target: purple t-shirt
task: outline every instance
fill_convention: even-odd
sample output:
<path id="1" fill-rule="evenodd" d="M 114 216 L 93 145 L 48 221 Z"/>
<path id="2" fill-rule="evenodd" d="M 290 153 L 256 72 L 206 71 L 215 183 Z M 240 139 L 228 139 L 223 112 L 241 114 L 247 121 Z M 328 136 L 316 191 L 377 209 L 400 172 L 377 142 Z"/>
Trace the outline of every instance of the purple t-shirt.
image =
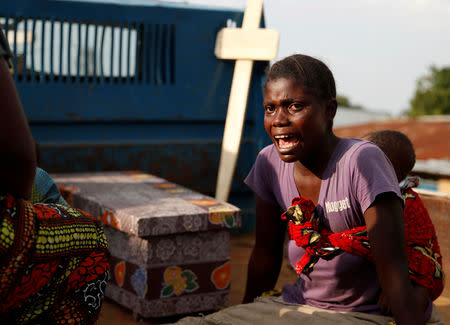
<path id="1" fill-rule="evenodd" d="M 392 191 L 401 199 L 397 178 L 389 160 L 379 148 L 370 142 L 358 139 L 341 139 L 331 157 L 323 176 L 316 210 L 324 225 L 334 233 L 365 225 L 363 214 L 379 194 Z M 379 313 L 378 298 L 381 289 L 378 280 L 374 264 L 358 256 L 343 252 L 330 260 L 320 259 L 309 276 L 301 274 L 294 285 L 286 285 L 283 289 L 283 299 L 289 302 L 305 304 L 321 308 L 344 311 L 355 311 L 371 313 Z M 274 145 L 269 145 L 260 152 L 252 169 L 244 182 L 261 198 L 279 206 L 285 211 L 290 205 L 293 198 L 300 195 L 296 187 L 293 174 L 295 164 L 282 162 Z M 305 254 L 303 248 L 297 246 L 293 240 L 287 243 L 287 253 L 292 266 Z"/>

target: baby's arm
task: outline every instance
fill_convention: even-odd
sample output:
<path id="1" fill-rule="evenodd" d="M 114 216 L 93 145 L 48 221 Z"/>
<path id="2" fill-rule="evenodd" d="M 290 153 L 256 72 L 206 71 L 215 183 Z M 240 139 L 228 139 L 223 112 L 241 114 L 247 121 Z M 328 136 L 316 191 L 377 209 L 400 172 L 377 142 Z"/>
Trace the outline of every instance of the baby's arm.
<path id="1" fill-rule="evenodd" d="M 425 324 L 424 315 L 416 295 L 413 294 L 413 289 L 408 274 L 408 265 L 406 255 L 405 239 L 401 200 L 393 193 L 384 193 L 377 196 L 373 204 L 368 208 L 364 214 L 371 246 L 371 252 L 373 254 L 380 283 L 388 304 L 390 306 L 397 324 L 406 324 L 410 325 L 415 324 Z"/>
<path id="2" fill-rule="evenodd" d="M 0 128 L 0 192 L 7 192 L 19 198 L 29 198 L 36 168 L 36 160 L 34 142 L 13 80 L 11 76 L 7 62 L 3 57 L 0 57 Z"/>
<path id="3" fill-rule="evenodd" d="M 254 298 L 261 295 L 265 291 L 272 290 L 277 282 L 282 262 L 283 254 L 283 247 L 286 225 L 284 221 L 280 218 L 281 212 L 281 208 L 270 203 L 262 199 L 256 195 L 255 203 L 256 203 L 256 234 L 255 244 L 250 259 L 248 267 L 247 282 L 243 303 L 252 302 Z"/>

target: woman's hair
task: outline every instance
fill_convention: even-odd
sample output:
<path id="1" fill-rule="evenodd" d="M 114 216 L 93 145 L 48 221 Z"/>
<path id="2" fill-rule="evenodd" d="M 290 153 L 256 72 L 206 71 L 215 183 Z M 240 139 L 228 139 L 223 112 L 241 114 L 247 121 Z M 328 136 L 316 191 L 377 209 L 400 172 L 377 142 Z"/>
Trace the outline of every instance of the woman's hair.
<path id="1" fill-rule="evenodd" d="M 407 136 L 401 132 L 394 130 L 383 130 L 371 132 L 362 137 L 372 142 L 380 148 L 390 160 L 393 166 L 399 181 L 403 180 L 414 167 L 416 158 L 413 144 Z"/>
<path id="2" fill-rule="evenodd" d="M 315 95 L 324 100 L 332 99 L 336 99 L 336 90 L 335 81 L 331 71 L 322 61 L 306 55 L 298 54 L 294 54 L 274 63 L 274 64 L 266 69 L 265 84 L 273 80 L 281 78 L 292 78 L 300 85 L 315 93 Z"/>

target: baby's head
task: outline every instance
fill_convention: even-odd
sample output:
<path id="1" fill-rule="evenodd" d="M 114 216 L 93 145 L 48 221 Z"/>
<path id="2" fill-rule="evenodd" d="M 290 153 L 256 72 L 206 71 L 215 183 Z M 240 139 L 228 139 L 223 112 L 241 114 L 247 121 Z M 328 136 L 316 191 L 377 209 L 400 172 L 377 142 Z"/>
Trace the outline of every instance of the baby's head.
<path id="1" fill-rule="evenodd" d="M 278 78 L 294 79 L 297 84 L 305 88 L 305 90 L 312 92 L 323 100 L 336 99 L 336 90 L 335 81 L 331 71 L 323 62 L 315 58 L 306 55 L 298 54 L 294 54 L 283 59 L 275 63 L 266 70 L 266 77 L 265 84 L 273 80 L 280 79 Z"/>
<path id="2" fill-rule="evenodd" d="M 399 182 L 405 179 L 414 166 L 415 162 L 415 150 L 409 138 L 404 134 L 398 131 L 392 130 L 384 130 L 378 131 L 371 132 L 363 136 L 362 138 L 372 142 L 380 148 L 390 160 L 394 168 Z"/>

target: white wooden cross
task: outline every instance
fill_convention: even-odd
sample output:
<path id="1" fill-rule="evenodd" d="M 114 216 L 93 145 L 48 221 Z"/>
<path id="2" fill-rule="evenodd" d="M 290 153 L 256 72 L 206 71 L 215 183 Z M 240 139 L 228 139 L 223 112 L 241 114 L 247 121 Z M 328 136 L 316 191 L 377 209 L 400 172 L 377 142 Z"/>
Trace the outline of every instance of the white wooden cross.
<path id="1" fill-rule="evenodd" d="M 259 29 L 262 12 L 262 0 L 248 0 L 242 24 L 242 28 L 224 28 L 220 30 L 217 36 L 215 47 L 215 55 L 220 59 L 227 59 L 236 60 L 230 94 L 223 138 L 219 168 L 216 189 L 216 199 L 220 201 L 227 201 L 237 160 L 242 132 L 253 64 L 253 60 L 261 60 L 268 61 L 274 59 L 277 54 L 279 35 L 275 30 L 265 29 Z"/>

